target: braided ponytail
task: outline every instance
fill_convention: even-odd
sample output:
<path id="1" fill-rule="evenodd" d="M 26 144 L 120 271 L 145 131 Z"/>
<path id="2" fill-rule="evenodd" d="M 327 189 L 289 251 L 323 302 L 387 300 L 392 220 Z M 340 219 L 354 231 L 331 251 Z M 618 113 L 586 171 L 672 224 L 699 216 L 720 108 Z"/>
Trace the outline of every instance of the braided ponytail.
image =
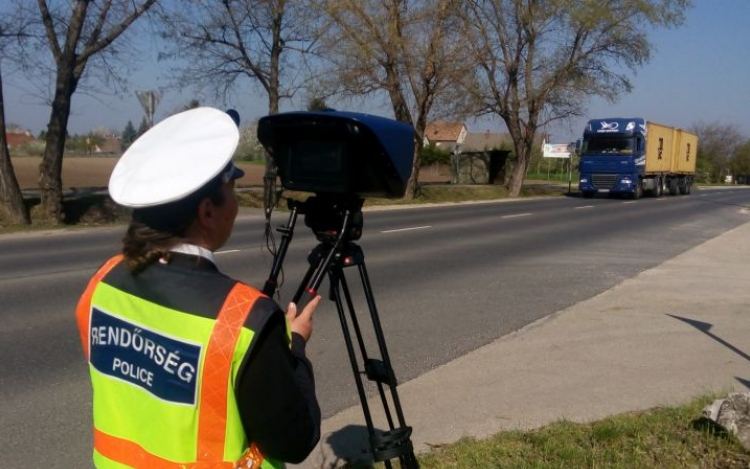
<path id="1" fill-rule="evenodd" d="M 215 178 L 200 189 L 186 198 L 167 204 L 152 207 L 138 208 L 134 209 L 131 222 L 123 239 L 123 252 L 126 263 L 133 274 L 137 274 L 153 263 L 161 259 L 170 260 L 170 249 L 184 242 L 187 231 L 197 215 L 198 207 L 203 200 L 207 198 L 216 205 L 221 206 L 226 200 L 221 190 L 222 182 L 220 178 Z"/>

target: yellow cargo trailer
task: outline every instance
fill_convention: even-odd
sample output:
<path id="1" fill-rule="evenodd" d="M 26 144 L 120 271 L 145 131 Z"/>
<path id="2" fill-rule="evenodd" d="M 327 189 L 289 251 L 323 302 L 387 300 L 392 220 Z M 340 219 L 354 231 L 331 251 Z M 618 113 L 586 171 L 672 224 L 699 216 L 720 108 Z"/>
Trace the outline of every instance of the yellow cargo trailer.
<path id="1" fill-rule="evenodd" d="M 645 171 L 646 173 L 667 172 L 671 171 L 674 149 L 674 138 L 675 129 L 659 124 L 651 122 L 647 122 L 646 126 L 647 130 Z"/>
<path id="2" fill-rule="evenodd" d="M 696 157 L 698 142 L 698 137 L 694 134 L 692 134 L 680 129 L 674 129 L 674 151 L 672 158 L 671 172 L 677 174 L 694 174 L 696 169 Z"/>

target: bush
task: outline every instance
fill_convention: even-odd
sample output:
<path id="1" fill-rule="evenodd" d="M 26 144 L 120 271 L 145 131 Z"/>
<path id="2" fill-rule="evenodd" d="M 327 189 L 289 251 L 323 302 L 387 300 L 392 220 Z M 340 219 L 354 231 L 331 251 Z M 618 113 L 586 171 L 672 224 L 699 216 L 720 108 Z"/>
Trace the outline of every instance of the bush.
<path id="1" fill-rule="evenodd" d="M 45 142 L 42 140 L 36 140 L 38 141 L 29 142 L 10 149 L 11 156 L 43 156 L 45 148 Z"/>
<path id="2" fill-rule="evenodd" d="M 433 143 L 428 146 L 423 148 L 420 152 L 420 164 L 423 166 L 439 163 L 449 164 L 451 160 L 451 153 L 447 150 L 439 148 Z"/>

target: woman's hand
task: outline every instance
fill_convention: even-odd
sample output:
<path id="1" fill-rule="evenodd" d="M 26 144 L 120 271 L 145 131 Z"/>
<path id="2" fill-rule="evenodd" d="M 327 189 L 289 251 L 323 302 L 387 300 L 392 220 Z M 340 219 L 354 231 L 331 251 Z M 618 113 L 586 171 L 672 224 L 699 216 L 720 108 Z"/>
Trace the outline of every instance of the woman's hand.
<path id="1" fill-rule="evenodd" d="M 304 340 L 306 342 L 310 339 L 312 332 L 313 325 L 312 318 L 313 314 L 321 300 L 321 296 L 317 295 L 311 300 L 307 304 L 299 315 L 297 313 L 297 305 L 290 301 L 286 315 L 291 327 L 291 332 L 299 334 Z"/>

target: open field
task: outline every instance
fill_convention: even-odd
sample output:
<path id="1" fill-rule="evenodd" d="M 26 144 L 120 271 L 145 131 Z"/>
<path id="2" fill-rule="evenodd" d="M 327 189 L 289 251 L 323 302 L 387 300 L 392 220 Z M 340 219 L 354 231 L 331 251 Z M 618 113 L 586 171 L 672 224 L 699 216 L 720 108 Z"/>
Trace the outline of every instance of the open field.
<path id="1" fill-rule="evenodd" d="M 102 190 L 107 188 L 110 175 L 120 156 L 96 157 L 68 156 L 63 159 L 62 179 L 64 192 L 63 210 L 64 214 L 63 225 L 96 225 L 125 222 L 129 217 L 129 212 L 113 203 Z M 11 158 L 15 174 L 31 212 L 33 228 L 47 228 L 46 222 L 38 216 L 37 208 L 39 203 L 38 189 L 39 167 L 42 158 L 38 156 L 16 156 Z M 465 186 L 461 188 L 445 184 L 440 184 L 423 191 L 420 199 L 426 202 L 437 202 L 458 197 L 461 200 L 477 200 L 497 198 L 507 196 L 507 191 L 502 186 Z M 245 176 L 238 180 L 238 187 L 246 190 L 237 191 L 241 207 L 263 207 L 262 193 L 264 169 L 264 164 L 241 161 L 234 163 L 245 171 Z M 420 183 L 447 183 L 451 178 L 448 167 L 429 167 L 422 170 L 420 174 Z M 17 229 L 6 222 L 0 212 L 0 233 Z M 443 187 L 449 192 L 437 191 L 438 187 Z M 370 203 L 383 204 L 377 200 L 371 200 Z"/>
<path id="2" fill-rule="evenodd" d="M 64 188 L 106 187 L 111 173 L 119 157 L 64 157 L 62 176 Z M 18 182 L 22 189 L 38 189 L 39 167 L 42 157 L 14 157 L 12 161 Z M 245 176 L 238 181 L 238 186 L 262 186 L 264 168 L 262 164 L 246 162 L 236 162 L 237 165 L 245 171 Z M 420 177 L 421 182 L 446 182 L 450 180 L 450 175 L 446 169 L 429 167 L 421 170 Z"/>
<path id="3" fill-rule="evenodd" d="M 119 158 L 115 157 L 66 157 L 63 161 L 62 179 L 64 188 L 101 187 L 106 187 L 111 173 Z M 38 189 L 38 184 L 40 157 L 15 157 L 12 161 L 18 182 L 22 189 Z M 264 167 L 259 164 L 241 162 L 236 164 L 246 172 L 245 176 L 238 182 L 242 185 L 262 185 L 262 179 Z"/>

